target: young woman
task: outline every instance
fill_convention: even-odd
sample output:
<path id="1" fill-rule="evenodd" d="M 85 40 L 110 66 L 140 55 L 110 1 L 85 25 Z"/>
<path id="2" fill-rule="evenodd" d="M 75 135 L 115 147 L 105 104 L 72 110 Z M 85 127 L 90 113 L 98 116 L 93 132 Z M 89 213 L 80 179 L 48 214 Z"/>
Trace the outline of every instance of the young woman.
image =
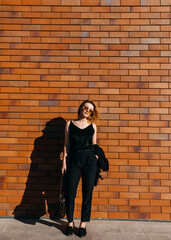
<path id="1" fill-rule="evenodd" d="M 91 208 L 92 196 L 94 186 L 97 172 L 97 159 L 98 157 L 94 155 L 92 145 L 96 143 L 96 126 L 94 122 L 98 119 L 99 114 L 95 105 L 92 101 L 87 100 L 82 102 L 78 109 L 78 117 L 76 120 L 68 121 L 66 125 L 65 136 L 64 154 L 62 172 L 67 171 L 66 211 L 68 223 L 66 227 L 66 235 L 72 235 L 74 226 L 73 221 L 74 206 L 77 189 L 80 178 L 82 177 L 82 194 L 83 198 L 82 205 L 81 217 L 81 221 L 79 229 L 79 236 L 82 237 L 86 235 L 86 222 L 90 221 Z"/>

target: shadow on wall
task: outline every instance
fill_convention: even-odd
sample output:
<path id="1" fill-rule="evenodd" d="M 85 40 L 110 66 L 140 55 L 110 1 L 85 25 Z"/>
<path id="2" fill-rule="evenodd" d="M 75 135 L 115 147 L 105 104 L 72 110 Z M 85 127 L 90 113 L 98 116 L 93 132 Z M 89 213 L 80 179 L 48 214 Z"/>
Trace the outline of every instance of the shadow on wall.
<path id="1" fill-rule="evenodd" d="M 34 145 L 34 149 L 31 155 L 31 164 L 26 185 L 26 187 L 21 203 L 14 209 L 13 213 L 15 218 L 39 218 L 47 213 L 50 218 L 55 218 L 55 211 L 59 193 L 61 178 L 61 171 L 62 163 L 60 159 L 60 155 L 63 151 L 65 130 L 66 121 L 62 118 L 54 118 L 46 123 L 42 136 L 35 139 Z"/>

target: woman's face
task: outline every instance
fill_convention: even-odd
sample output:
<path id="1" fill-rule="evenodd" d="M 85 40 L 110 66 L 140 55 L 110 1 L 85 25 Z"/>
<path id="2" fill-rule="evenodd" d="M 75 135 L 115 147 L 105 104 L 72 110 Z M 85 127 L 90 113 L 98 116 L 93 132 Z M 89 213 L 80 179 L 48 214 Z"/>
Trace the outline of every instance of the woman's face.
<path id="1" fill-rule="evenodd" d="M 83 105 L 82 109 L 82 113 L 83 117 L 87 118 L 88 117 L 92 114 L 94 110 L 94 106 L 90 103 L 87 102 Z"/>

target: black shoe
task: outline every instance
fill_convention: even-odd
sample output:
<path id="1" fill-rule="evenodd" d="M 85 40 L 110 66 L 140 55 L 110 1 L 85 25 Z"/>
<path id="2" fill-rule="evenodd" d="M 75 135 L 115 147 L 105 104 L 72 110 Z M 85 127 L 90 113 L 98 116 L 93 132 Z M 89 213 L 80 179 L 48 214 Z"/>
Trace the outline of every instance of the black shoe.
<path id="1" fill-rule="evenodd" d="M 68 236 L 73 235 L 73 230 L 74 224 L 73 222 L 73 226 L 68 226 L 67 224 L 65 234 Z"/>
<path id="2" fill-rule="evenodd" d="M 86 236 L 87 232 L 86 231 L 86 227 L 84 228 L 80 227 L 79 230 L 79 237 L 83 237 Z"/>

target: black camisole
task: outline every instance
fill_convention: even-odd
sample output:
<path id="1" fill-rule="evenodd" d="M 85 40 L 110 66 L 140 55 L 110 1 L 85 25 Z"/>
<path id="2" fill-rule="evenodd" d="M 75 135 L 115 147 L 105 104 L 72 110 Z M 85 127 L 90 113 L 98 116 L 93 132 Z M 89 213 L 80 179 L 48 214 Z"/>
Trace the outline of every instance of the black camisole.
<path id="1" fill-rule="evenodd" d="M 91 124 L 86 127 L 82 129 L 78 127 L 71 121 L 69 127 L 69 136 L 70 146 L 69 153 L 77 151 L 84 149 L 85 149 L 89 146 L 92 145 L 92 138 L 94 133 L 94 129 L 92 125 L 93 124 Z"/>

